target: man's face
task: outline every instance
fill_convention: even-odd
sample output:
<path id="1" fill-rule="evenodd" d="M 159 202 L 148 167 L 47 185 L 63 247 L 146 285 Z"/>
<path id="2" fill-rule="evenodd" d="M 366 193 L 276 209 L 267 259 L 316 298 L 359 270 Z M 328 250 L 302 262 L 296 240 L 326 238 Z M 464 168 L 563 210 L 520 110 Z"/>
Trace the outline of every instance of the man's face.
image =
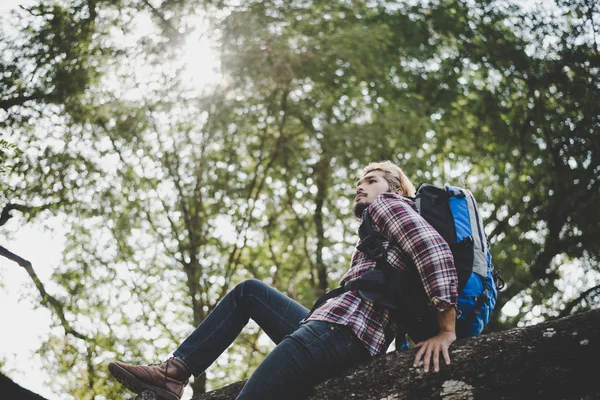
<path id="1" fill-rule="evenodd" d="M 374 202 L 378 195 L 389 190 L 389 184 L 384 178 L 384 171 L 371 171 L 363 176 L 361 180 L 357 184 L 356 191 L 356 195 L 354 203 L 354 213 L 356 217 L 360 219 L 362 217 L 362 213 L 370 204 Z"/>

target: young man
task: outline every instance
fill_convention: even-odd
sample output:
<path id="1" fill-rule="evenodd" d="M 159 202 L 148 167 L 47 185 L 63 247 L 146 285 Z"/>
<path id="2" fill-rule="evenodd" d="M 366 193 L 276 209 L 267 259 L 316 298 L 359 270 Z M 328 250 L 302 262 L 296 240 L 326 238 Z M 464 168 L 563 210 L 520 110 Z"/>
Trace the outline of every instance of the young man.
<path id="1" fill-rule="evenodd" d="M 109 370 L 124 386 L 137 393 L 147 389 L 154 390 L 161 400 L 179 400 L 189 377 L 201 375 L 234 340 L 251 317 L 277 345 L 258 367 L 238 395 L 237 399 L 261 399 L 304 398 L 315 384 L 337 375 L 346 369 L 379 354 L 385 353 L 403 321 L 395 321 L 395 312 L 362 299 L 356 290 L 347 291 L 325 303 L 309 314 L 309 310 L 260 281 L 251 279 L 242 282 L 229 292 L 209 315 L 176 350 L 171 358 L 159 365 L 138 366 L 117 362 L 110 363 Z M 419 339 L 414 368 L 422 361 L 424 372 L 439 371 L 441 356 L 448 365 L 450 361 L 448 349 L 456 339 L 455 327 L 457 294 L 457 277 L 451 252 L 447 244 L 435 230 L 419 215 L 413 202 L 404 196 L 414 196 L 414 186 L 400 168 L 390 162 L 368 164 L 357 186 L 354 207 L 355 216 L 361 220 L 365 209 L 370 214 L 375 230 L 386 237 L 387 262 L 401 271 L 417 268 L 419 280 L 414 282 L 427 297 L 422 306 L 428 307 L 435 326 Z M 355 248 L 350 268 L 341 280 L 342 285 L 355 280 L 376 266 L 376 261 Z"/>

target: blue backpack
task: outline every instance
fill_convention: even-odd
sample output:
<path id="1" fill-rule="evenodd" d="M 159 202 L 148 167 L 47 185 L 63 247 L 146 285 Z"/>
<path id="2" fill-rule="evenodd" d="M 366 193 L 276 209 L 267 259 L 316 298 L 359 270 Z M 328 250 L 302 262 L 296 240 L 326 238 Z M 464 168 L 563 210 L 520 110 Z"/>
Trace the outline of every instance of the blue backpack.
<path id="1" fill-rule="evenodd" d="M 459 295 L 457 307 L 460 311 L 460 316 L 457 322 L 457 337 L 466 337 L 480 334 L 484 328 L 489 322 L 496 303 L 498 289 L 503 287 L 504 283 L 493 267 L 489 244 L 484 230 L 481 216 L 474 196 L 468 189 L 447 185 L 442 188 L 423 183 L 417 189 L 414 200 L 421 216 L 431 224 L 448 243 L 453 254 L 458 277 L 458 285 Z"/>

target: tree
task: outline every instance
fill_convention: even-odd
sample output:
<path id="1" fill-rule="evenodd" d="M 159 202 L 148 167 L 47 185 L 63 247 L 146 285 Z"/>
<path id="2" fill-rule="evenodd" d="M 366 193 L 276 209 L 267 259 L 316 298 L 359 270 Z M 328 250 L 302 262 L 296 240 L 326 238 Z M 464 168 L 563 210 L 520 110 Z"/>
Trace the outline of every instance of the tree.
<path id="1" fill-rule="evenodd" d="M 74 1 L 32 6 L 16 17 L 22 23 L 22 39 L 2 38 L 2 49 L 17 56 L 3 62 L 3 130 L 22 150 L 1 194 L 5 210 L 19 208 L 30 221 L 43 220 L 51 213 L 65 215 L 70 227 L 64 261 L 52 279 L 52 296 L 58 304 L 57 327 L 42 349 L 61 389 L 83 400 L 98 394 L 117 398 L 123 390 L 107 377 L 105 363 L 116 356 L 131 362 L 147 362 L 166 354 L 199 323 L 233 284 L 249 276 L 264 280 L 309 307 L 319 294 L 336 285 L 345 270 L 357 235 L 348 197 L 360 167 L 373 160 L 390 159 L 402 165 L 416 181 L 455 182 L 470 187 L 481 201 L 492 240 L 493 261 L 509 285 L 500 298 L 493 331 L 532 321 L 529 313 L 544 305 L 542 317 L 591 308 L 598 303 L 596 216 L 590 206 L 598 199 L 597 123 L 598 67 L 595 25 L 598 11 L 591 3 L 560 4 L 558 23 L 498 2 L 462 2 L 450 0 L 431 4 L 384 2 L 253 2 L 208 4 L 194 1 L 132 2 Z M 224 79 L 212 93 L 197 93 L 184 79 L 186 69 L 175 61 L 199 7 L 214 16 Z M 252 326 L 221 361 L 244 360 L 241 368 L 232 363 L 209 370 L 210 388 L 247 377 L 271 346 L 262 344 L 258 329 Z M 567 260 L 588 271 L 590 283 L 569 300 L 558 286 Z M 513 319 L 501 318 L 500 308 L 514 298 L 524 303 Z M 155 28 L 140 36 L 133 27 L 149 20 Z M 544 39 L 552 34 L 558 44 L 552 49 L 544 48 Z M 202 379 L 193 385 L 198 393 L 207 387 Z"/>

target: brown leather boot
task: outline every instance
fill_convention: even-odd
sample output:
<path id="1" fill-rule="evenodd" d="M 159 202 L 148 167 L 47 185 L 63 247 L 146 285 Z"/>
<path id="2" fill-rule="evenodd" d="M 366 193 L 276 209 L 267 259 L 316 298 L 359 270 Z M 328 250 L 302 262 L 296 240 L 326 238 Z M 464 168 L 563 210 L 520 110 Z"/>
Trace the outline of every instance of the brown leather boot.
<path id="1" fill-rule="evenodd" d="M 153 364 L 146 366 L 140 366 L 132 365 L 120 362 L 111 362 L 108 367 L 110 372 L 123 386 L 137 394 L 145 390 L 152 390 L 160 400 L 180 400 L 191 373 L 185 363 L 180 358 L 172 357 L 165 362 L 158 364 Z"/>

